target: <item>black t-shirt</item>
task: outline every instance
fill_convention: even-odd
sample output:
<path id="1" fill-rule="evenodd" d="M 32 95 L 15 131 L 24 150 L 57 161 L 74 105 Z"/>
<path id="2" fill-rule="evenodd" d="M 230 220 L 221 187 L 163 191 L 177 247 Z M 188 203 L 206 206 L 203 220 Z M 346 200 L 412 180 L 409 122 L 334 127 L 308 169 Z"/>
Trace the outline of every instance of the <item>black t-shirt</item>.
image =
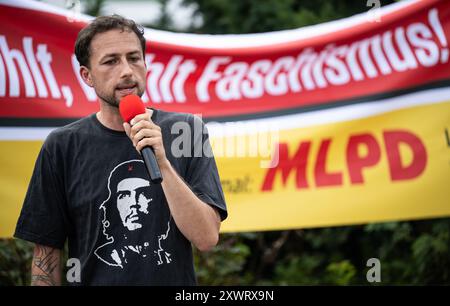
<path id="1" fill-rule="evenodd" d="M 196 281 L 193 263 L 191 244 L 178 229 L 171 215 L 162 187 L 151 183 L 140 154 L 135 149 L 125 133 L 108 129 L 93 115 L 56 130 L 49 134 L 38 156 L 14 236 L 34 243 L 61 249 L 68 239 L 69 257 L 81 260 L 81 285 L 195 285 Z M 215 161 L 211 153 L 208 135 L 201 119 L 193 115 L 154 110 L 151 120 L 161 127 L 166 156 L 180 176 L 201 200 L 218 209 L 222 220 L 227 217 L 226 206 Z"/>

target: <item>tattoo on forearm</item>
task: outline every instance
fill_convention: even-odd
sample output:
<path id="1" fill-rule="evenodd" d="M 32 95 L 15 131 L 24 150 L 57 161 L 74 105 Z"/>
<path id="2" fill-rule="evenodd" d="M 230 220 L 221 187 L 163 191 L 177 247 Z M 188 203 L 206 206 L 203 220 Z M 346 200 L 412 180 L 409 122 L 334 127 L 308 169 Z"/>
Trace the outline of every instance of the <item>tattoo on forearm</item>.
<path id="1" fill-rule="evenodd" d="M 32 275 L 31 278 L 31 284 L 34 285 L 42 285 L 55 286 L 57 285 L 52 277 L 53 276 L 43 275 Z"/>
<path id="2" fill-rule="evenodd" d="M 53 286 L 57 285 L 53 273 L 59 265 L 59 257 L 53 248 L 48 248 L 38 245 L 37 244 L 35 251 L 32 264 L 34 268 L 31 278 L 31 284 L 36 285 L 40 284 Z"/>

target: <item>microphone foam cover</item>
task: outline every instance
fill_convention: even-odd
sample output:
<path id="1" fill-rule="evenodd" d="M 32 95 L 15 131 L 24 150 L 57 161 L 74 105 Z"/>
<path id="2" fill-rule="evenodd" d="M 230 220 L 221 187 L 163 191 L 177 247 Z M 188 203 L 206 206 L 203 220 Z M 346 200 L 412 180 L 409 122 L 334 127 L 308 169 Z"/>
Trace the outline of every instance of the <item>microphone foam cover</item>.
<path id="1" fill-rule="evenodd" d="M 146 112 L 146 111 L 145 107 L 140 97 L 136 95 L 128 95 L 124 97 L 120 100 L 119 107 L 119 111 L 122 118 L 125 122 L 131 122 L 129 121 L 135 117 L 135 116 Z"/>

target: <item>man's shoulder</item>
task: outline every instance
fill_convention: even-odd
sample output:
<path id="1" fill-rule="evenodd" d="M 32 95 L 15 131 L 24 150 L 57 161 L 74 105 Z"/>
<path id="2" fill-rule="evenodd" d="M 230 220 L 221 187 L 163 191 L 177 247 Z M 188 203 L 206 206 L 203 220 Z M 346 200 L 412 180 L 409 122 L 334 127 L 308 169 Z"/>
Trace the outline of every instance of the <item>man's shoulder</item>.
<path id="1" fill-rule="evenodd" d="M 92 124 L 92 115 L 79 119 L 73 122 L 63 126 L 57 128 L 50 132 L 45 141 L 44 146 L 51 146 L 61 142 L 61 140 L 67 140 L 70 136 L 74 135 L 78 135 L 82 132 L 90 128 Z"/>
<path id="2" fill-rule="evenodd" d="M 172 112 L 158 109 L 157 112 L 157 120 L 159 124 L 166 123 L 172 124 L 178 122 L 186 122 L 191 125 L 197 122 L 198 123 L 203 123 L 201 116 L 201 115 L 189 113 L 179 112 Z"/>

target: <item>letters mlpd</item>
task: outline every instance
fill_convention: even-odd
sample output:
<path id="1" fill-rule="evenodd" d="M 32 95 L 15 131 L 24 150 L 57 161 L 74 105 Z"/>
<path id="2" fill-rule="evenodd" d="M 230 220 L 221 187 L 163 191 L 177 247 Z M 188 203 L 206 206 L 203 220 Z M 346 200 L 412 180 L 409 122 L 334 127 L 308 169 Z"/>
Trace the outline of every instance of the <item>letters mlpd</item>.
<path id="1" fill-rule="evenodd" d="M 389 174 L 391 181 L 399 181 L 415 179 L 425 171 L 428 157 L 425 145 L 419 136 L 410 131 L 404 130 L 389 130 L 383 132 L 384 150 L 386 155 Z M 275 168 L 268 169 L 261 188 L 263 192 L 273 190 L 276 176 L 281 173 L 282 182 L 285 187 L 290 172 L 296 172 L 296 189 L 303 189 L 310 188 L 311 184 L 307 174 L 307 165 L 312 164 L 312 141 L 306 140 L 299 143 L 295 153 L 290 153 L 288 143 L 278 143 L 279 163 Z M 349 136 L 346 151 L 346 166 L 351 185 L 365 184 L 363 170 L 377 166 L 381 161 L 383 147 L 372 133 L 364 133 Z M 316 187 L 337 186 L 343 186 L 344 171 L 331 172 L 326 164 L 329 159 L 329 149 L 332 144 L 332 139 L 322 139 L 314 165 L 314 182 Z M 402 156 L 400 146 L 406 146 L 412 154 L 412 159 L 407 164 Z M 365 148 L 367 152 L 364 156 L 360 152 L 360 148 Z"/>

